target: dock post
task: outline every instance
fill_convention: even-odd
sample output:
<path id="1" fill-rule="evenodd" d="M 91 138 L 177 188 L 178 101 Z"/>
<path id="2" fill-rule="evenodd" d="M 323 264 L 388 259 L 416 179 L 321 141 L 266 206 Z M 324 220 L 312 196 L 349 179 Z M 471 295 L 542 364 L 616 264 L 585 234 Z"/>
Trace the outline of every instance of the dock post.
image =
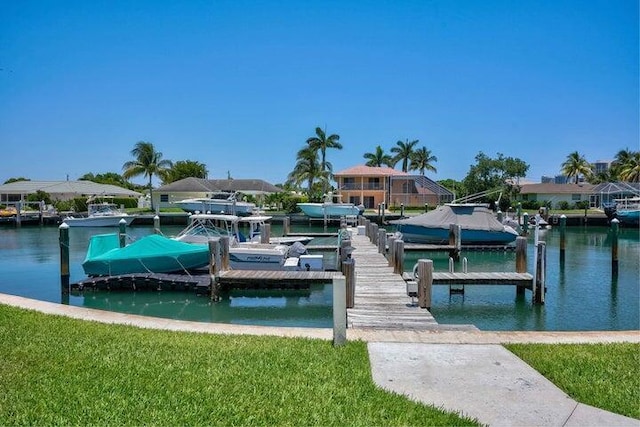
<path id="1" fill-rule="evenodd" d="M 220 236 L 220 253 L 221 263 L 220 268 L 223 272 L 230 269 L 230 236 Z"/>
<path id="2" fill-rule="evenodd" d="M 220 242 L 220 238 L 218 237 L 208 239 L 208 243 L 210 259 L 209 268 L 210 278 L 211 296 L 211 300 L 215 301 L 219 301 L 220 297 L 220 289 L 219 285 L 218 280 L 219 273 L 221 269 Z"/>
<path id="3" fill-rule="evenodd" d="M 382 210 L 381 211 L 381 224 L 384 224 L 385 218 L 386 202 L 383 202 L 381 205 Z"/>
<path id="4" fill-rule="evenodd" d="M 160 219 L 159 215 L 155 215 L 153 219 L 153 222 L 154 234 L 163 234 L 161 233 L 160 224 Z"/>
<path id="5" fill-rule="evenodd" d="M 523 218 L 522 223 L 522 235 L 528 235 L 529 225 L 529 216 L 527 212 L 525 212 L 522 217 Z"/>
<path id="6" fill-rule="evenodd" d="M 349 239 L 343 239 L 345 240 L 341 240 L 340 244 L 338 260 L 338 270 L 342 272 L 342 266 L 344 262 L 345 261 L 350 257 L 351 251 L 351 240 Z"/>
<path id="7" fill-rule="evenodd" d="M 64 300 L 66 295 L 68 298 L 70 284 L 69 249 L 69 227 L 66 223 L 62 223 L 59 227 L 60 262 L 61 288 L 62 299 Z"/>
<path id="8" fill-rule="evenodd" d="M 385 253 L 386 245 L 386 229 L 378 229 L 378 233 L 377 242 L 378 251 L 381 255 Z"/>
<path id="9" fill-rule="evenodd" d="M 377 245 L 377 241 L 378 235 L 379 226 L 377 223 L 373 223 L 372 226 L 372 230 L 370 238 L 371 242 L 375 245 Z"/>
<path id="10" fill-rule="evenodd" d="M 402 275 L 404 271 L 404 241 L 400 240 L 394 240 L 394 273 Z"/>
<path id="11" fill-rule="evenodd" d="M 288 236 L 288 235 L 290 232 L 290 218 L 287 216 L 286 215 L 283 219 L 283 236 Z"/>
<path id="12" fill-rule="evenodd" d="M 404 218 L 404 205 L 405 204 L 401 203 L 400 208 L 400 217 L 403 218 Z"/>
<path id="13" fill-rule="evenodd" d="M 536 247 L 536 270 L 534 288 L 534 304 L 544 304 L 545 300 L 546 280 L 546 243 L 543 241 L 539 241 Z"/>
<path id="14" fill-rule="evenodd" d="M 616 217 L 611 221 L 612 237 L 611 255 L 612 267 L 612 276 L 618 276 L 618 245 L 619 225 L 619 221 Z"/>
<path id="15" fill-rule="evenodd" d="M 356 280 L 355 271 L 355 259 L 348 259 L 342 262 L 342 274 L 344 275 L 346 282 L 346 308 L 353 308 L 355 299 L 355 278 Z"/>
<path id="16" fill-rule="evenodd" d="M 21 220 L 22 212 L 21 214 L 22 209 L 21 208 L 22 202 L 20 201 L 15 204 L 16 210 L 16 225 L 17 227 L 21 227 Z"/>
<path id="17" fill-rule="evenodd" d="M 419 259 L 417 272 L 418 274 L 418 297 L 419 307 L 430 310 L 432 301 L 433 269 L 433 261 L 430 259 Z"/>
<path id="18" fill-rule="evenodd" d="M 501 224 L 503 221 L 503 214 L 501 210 L 499 209 L 498 208 L 497 215 L 497 219 Z"/>
<path id="19" fill-rule="evenodd" d="M 424 212 L 427 213 L 428 211 L 428 203 L 425 203 L 424 206 Z"/>
<path id="20" fill-rule="evenodd" d="M 560 217 L 560 263 L 564 263 L 565 258 L 566 240 L 566 215 L 562 214 Z"/>
<path id="21" fill-rule="evenodd" d="M 455 262 L 460 260 L 461 244 L 461 226 L 458 224 L 450 224 L 449 229 L 449 245 L 455 248 L 450 252 L 450 258 L 453 258 Z"/>
<path id="22" fill-rule="evenodd" d="M 119 244 L 120 248 L 122 248 L 126 246 L 126 221 L 122 218 L 119 222 Z"/>
<path id="23" fill-rule="evenodd" d="M 389 250 L 387 255 L 388 261 L 388 266 L 393 266 L 394 264 L 394 246 L 396 238 L 396 237 L 392 235 L 388 239 L 388 246 Z"/>
<path id="24" fill-rule="evenodd" d="M 516 273 L 527 273 L 527 238 L 523 236 L 518 236 L 516 239 L 516 246 L 515 250 L 516 254 Z M 517 295 L 524 295 L 525 291 L 525 286 L 517 286 Z"/>
<path id="25" fill-rule="evenodd" d="M 344 276 L 340 277 L 334 277 L 332 281 L 333 283 L 333 346 L 339 346 L 344 345 L 346 341 L 347 312 L 346 307 L 346 280 Z"/>
<path id="26" fill-rule="evenodd" d="M 516 212 L 517 220 L 518 224 L 520 224 L 522 208 L 522 203 L 520 202 L 517 203 Z"/>
<path id="27" fill-rule="evenodd" d="M 270 241 L 271 228 L 271 224 L 267 223 L 265 223 L 262 228 L 260 232 L 260 242 L 263 243 L 268 244 Z"/>

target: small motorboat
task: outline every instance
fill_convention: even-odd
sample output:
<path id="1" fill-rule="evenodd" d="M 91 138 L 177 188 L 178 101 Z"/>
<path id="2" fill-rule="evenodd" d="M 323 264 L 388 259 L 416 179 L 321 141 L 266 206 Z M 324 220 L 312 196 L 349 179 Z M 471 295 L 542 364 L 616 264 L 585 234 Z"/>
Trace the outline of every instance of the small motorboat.
<path id="1" fill-rule="evenodd" d="M 131 224 L 135 218 L 135 216 L 129 215 L 117 206 L 115 203 L 103 202 L 101 203 L 90 203 L 87 205 L 88 211 L 88 216 L 84 217 L 76 216 L 68 216 L 62 221 L 70 227 L 115 227 L 119 226 L 121 220 L 124 220 L 127 226 Z"/>

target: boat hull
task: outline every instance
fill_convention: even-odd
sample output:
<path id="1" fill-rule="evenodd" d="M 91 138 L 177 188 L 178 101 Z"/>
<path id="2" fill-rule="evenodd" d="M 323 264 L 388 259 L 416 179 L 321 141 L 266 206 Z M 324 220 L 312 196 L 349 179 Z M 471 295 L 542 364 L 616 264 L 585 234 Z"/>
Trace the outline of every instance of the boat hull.
<path id="1" fill-rule="evenodd" d="M 127 226 L 131 224 L 135 218 L 135 217 L 127 215 L 114 215 L 112 216 L 101 216 L 78 218 L 71 217 L 63 219 L 63 222 L 70 227 L 118 227 L 121 220 L 124 220 Z"/>
<path id="2" fill-rule="evenodd" d="M 236 270 L 267 270 L 269 271 L 282 270 L 287 256 L 287 251 L 286 246 L 280 246 L 249 244 L 239 246 L 230 248 L 229 253 L 229 260 L 231 269 Z"/>
<path id="3" fill-rule="evenodd" d="M 301 209 L 303 213 L 311 218 L 338 217 L 350 215 L 358 215 L 362 213 L 362 210 L 358 207 L 352 204 L 334 204 L 312 203 L 298 203 L 297 206 Z"/>
<path id="4" fill-rule="evenodd" d="M 621 224 L 626 225 L 640 225 L 640 210 L 621 210 L 616 212 L 615 216 L 619 220 Z"/>
<path id="5" fill-rule="evenodd" d="M 430 228 L 411 225 L 399 225 L 398 230 L 402 235 L 402 240 L 406 242 L 430 244 L 449 244 L 449 229 L 437 228 Z M 461 229 L 461 243 L 465 245 L 506 245 L 514 241 L 517 237 L 517 235 L 505 229 L 505 231 L 494 231 L 467 229 Z"/>

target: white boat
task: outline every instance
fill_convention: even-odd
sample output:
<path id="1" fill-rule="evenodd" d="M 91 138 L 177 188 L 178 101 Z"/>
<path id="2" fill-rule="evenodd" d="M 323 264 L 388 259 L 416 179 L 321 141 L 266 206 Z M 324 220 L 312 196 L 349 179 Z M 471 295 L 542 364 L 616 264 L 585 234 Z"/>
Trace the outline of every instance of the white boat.
<path id="1" fill-rule="evenodd" d="M 417 216 L 389 222 L 396 225 L 398 232 L 402 234 L 402 239 L 406 242 L 434 244 L 447 244 L 449 240 L 449 230 L 450 224 L 461 225 L 461 243 L 468 245 L 505 245 L 511 243 L 518 237 L 518 233 L 511 227 L 500 223 L 495 217 L 493 213 L 486 205 L 478 204 L 447 204 L 438 207 L 434 210 Z"/>
<path id="2" fill-rule="evenodd" d="M 297 203 L 297 205 L 302 211 L 306 215 L 311 218 L 324 218 L 352 216 L 356 216 L 362 214 L 364 211 L 364 205 L 356 205 L 353 203 L 345 203 L 340 201 L 340 195 L 333 196 L 331 192 L 324 196 L 326 197 L 323 203 Z M 334 197 L 339 198 L 336 202 Z"/>
<path id="3" fill-rule="evenodd" d="M 103 202 L 101 203 L 90 203 L 87 205 L 88 211 L 88 215 L 85 217 L 67 216 L 62 221 L 70 227 L 115 227 L 119 226 L 121 220 L 124 220 L 127 226 L 136 218 L 133 216 L 129 215 L 121 210 L 115 203 Z"/>
<path id="4" fill-rule="evenodd" d="M 244 216 L 252 214 L 256 208 L 255 204 L 248 202 L 237 201 L 238 193 L 221 192 L 212 194 L 211 198 L 192 198 L 179 201 L 173 203 L 185 211 L 193 213 L 197 212 L 202 213 L 223 214 Z"/>
<path id="5" fill-rule="evenodd" d="M 291 245 L 264 243 L 259 243 L 259 236 L 252 236 L 253 241 L 240 232 L 238 225 L 244 218 L 234 215 L 212 214 L 192 214 L 190 218 L 189 225 L 173 239 L 180 241 L 197 244 L 207 244 L 212 237 L 228 236 L 230 238 L 229 257 L 231 269 L 248 270 L 323 270 L 323 255 L 309 255 L 305 247 L 299 241 Z"/>
<path id="6" fill-rule="evenodd" d="M 262 215 L 253 215 L 239 218 L 238 223 L 240 227 L 246 224 L 248 231 L 245 237 L 249 242 L 261 242 L 261 233 L 265 225 L 273 217 Z M 309 243 L 314 238 L 307 236 L 284 236 L 280 237 L 276 236 L 270 236 L 269 243 L 274 244 L 282 244 L 289 245 L 298 242 L 305 244 Z"/>

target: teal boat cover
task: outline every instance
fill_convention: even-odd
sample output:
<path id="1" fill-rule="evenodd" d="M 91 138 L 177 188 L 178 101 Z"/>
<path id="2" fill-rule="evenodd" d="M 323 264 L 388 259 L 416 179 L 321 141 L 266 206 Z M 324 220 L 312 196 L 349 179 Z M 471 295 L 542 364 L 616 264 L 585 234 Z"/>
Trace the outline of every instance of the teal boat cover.
<path id="1" fill-rule="evenodd" d="M 91 276 L 128 274 L 135 273 L 156 273 L 185 272 L 191 269 L 199 268 L 209 265 L 209 250 L 207 245 L 192 244 L 180 242 L 160 235 L 148 235 L 122 248 L 119 247 L 119 238 L 117 234 L 103 234 L 94 236 L 90 240 L 89 247 L 84 261 L 82 265 L 86 274 Z"/>

